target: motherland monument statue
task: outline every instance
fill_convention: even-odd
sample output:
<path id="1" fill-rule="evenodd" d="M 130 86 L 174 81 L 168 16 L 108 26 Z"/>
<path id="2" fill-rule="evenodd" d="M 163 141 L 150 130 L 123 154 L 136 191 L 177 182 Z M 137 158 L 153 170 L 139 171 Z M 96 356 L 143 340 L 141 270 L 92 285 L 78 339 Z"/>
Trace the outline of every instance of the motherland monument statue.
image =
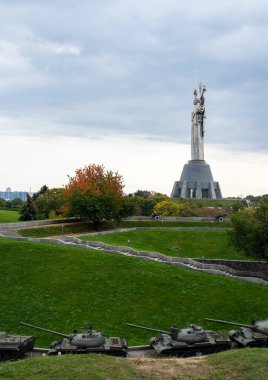
<path id="1" fill-rule="evenodd" d="M 179 181 L 175 181 L 170 198 L 195 198 L 199 199 L 204 198 L 211 198 L 213 199 L 222 198 L 219 183 L 214 181 L 210 167 L 204 160 L 204 145 L 205 123 L 206 116 L 205 109 L 205 96 L 206 88 L 205 84 L 201 82 L 199 85 L 199 93 L 194 89 L 194 108 L 192 113 L 191 136 L 191 159 L 184 167 Z"/>

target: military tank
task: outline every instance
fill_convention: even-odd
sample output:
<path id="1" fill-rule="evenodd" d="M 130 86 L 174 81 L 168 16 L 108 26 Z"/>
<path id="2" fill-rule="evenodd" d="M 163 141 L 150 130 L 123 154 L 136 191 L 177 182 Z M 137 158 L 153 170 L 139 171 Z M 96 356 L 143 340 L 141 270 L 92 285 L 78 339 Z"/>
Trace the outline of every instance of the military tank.
<path id="1" fill-rule="evenodd" d="M 234 344 L 232 345 L 235 347 L 268 347 L 268 320 L 258 321 L 252 321 L 252 324 L 248 325 L 234 322 L 230 322 L 222 320 L 218 320 L 209 318 L 205 318 L 205 320 L 217 323 L 231 325 L 239 327 L 239 329 L 229 331 L 228 334 Z"/>
<path id="2" fill-rule="evenodd" d="M 47 355 L 70 354 L 80 354 L 99 353 L 116 356 L 126 357 L 128 348 L 126 339 L 117 337 L 104 337 L 100 331 L 95 330 L 89 325 L 85 332 L 77 333 L 76 330 L 73 334 L 69 334 L 69 335 L 23 322 L 19 322 L 23 325 L 36 329 L 50 333 L 56 335 L 60 336 L 64 339 L 52 342 L 48 351 Z"/>
<path id="3" fill-rule="evenodd" d="M 10 335 L 5 332 L 0 332 L 0 362 L 10 360 L 15 360 L 23 357 L 26 352 L 33 350 L 34 343 L 35 339 L 33 336 L 15 335 Z"/>
<path id="4" fill-rule="evenodd" d="M 126 324 L 129 326 L 138 328 L 161 333 L 161 335 L 150 339 L 149 343 L 158 355 L 169 356 L 187 357 L 190 356 L 198 356 L 227 350 L 231 348 L 231 341 L 229 337 L 219 332 L 209 330 L 205 330 L 200 326 L 193 324 L 191 324 L 186 327 L 181 329 L 175 326 L 171 327 L 169 331 L 146 327 L 128 323 Z"/>

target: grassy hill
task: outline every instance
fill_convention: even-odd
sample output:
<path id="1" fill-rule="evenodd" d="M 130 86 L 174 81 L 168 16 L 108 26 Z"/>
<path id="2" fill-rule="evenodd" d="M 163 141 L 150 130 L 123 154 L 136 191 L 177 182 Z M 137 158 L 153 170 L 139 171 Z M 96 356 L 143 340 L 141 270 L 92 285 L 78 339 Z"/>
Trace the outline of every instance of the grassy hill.
<path id="1" fill-rule="evenodd" d="M 122 221 L 119 223 L 110 223 L 112 222 L 103 223 L 98 227 L 98 231 L 120 228 L 145 227 L 204 227 L 215 228 L 213 227 L 222 228 L 231 228 L 231 222 L 219 222 L 215 221 L 211 222 L 203 221 L 164 221 L 162 224 L 162 221 L 157 221 L 152 219 L 148 221 Z M 27 237 L 43 237 L 59 235 L 68 234 L 74 234 L 84 232 L 97 232 L 93 223 L 77 223 L 73 224 L 69 223 L 68 224 L 39 227 L 20 229 L 20 235 Z"/>
<path id="2" fill-rule="evenodd" d="M 131 247 L 135 249 L 162 253 L 168 256 L 172 256 L 196 258 L 202 258 L 203 256 L 208 259 L 220 259 L 243 260 L 249 260 L 250 258 L 241 252 L 237 252 L 229 243 L 228 231 L 214 230 L 205 231 L 203 230 L 194 230 L 190 231 L 184 230 L 179 231 L 167 230 L 137 230 L 135 231 L 129 231 L 104 235 L 92 236 L 82 236 L 81 239 L 95 241 L 101 241 L 108 244 L 126 246 L 130 244 Z"/>
<path id="3" fill-rule="evenodd" d="M 42 357 L 29 359 L 22 361 L 0 364 L 0 378 L 7 380 L 11 379 L 16 380 L 51 380 L 55 379 L 78 380 L 122 380 L 159 379 L 172 380 L 176 379 L 187 380 L 225 380 L 229 379 L 246 380 L 266 380 L 268 369 L 268 349 L 248 349 L 246 350 L 236 350 L 222 353 L 200 358 L 178 359 L 156 359 L 142 358 L 130 359 L 114 358 L 97 355 L 72 355 L 56 357 Z"/>
<path id="4" fill-rule="evenodd" d="M 126 326 L 127 322 L 138 323 L 146 326 L 167 329 L 174 324 L 182 326 L 188 323 L 198 323 L 210 329 L 211 325 L 203 320 L 205 316 L 230 320 L 235 320 L 246 323 L 253 319 L 267 319 L 268 301 L 268 287 L 231 279 L 145 261 L 129 257 L 123 257 L 102 252 L 85 250 L 69 247 L 0 239 L 0 298 L 1 308 L 0 331 L 32 334 L 37 336 L 37 346 L 46 346 L 56 337 L 38 331 L 34 331 L 19 325 L 20 320 L 71 334 L 74 328 L 79 329 L 89 322 L 109 335 L 126 337 L 130 344 L 145 344 L 153 334 L 142 330 L 131 329 Z M 221 329 L 229 329 L 225 325 Z"/>

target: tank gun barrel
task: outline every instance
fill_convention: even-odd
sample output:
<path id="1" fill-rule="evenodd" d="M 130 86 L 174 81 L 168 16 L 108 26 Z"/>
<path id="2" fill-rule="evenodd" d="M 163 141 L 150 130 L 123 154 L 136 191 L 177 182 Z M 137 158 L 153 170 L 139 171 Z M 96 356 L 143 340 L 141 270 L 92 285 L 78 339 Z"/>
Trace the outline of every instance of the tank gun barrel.
<path id="1" fill-rule="evenodd" d="M 72 337 L 72 335 L 69 335 L 58 332 L 48 329 L 44 328 L 34 325 L 23 322 L 20 322 L 20 324 L 36 329 L 50 333 L 54 334 L 55 335 L 61 336 L 65 338 L 71 339 Z"/>
<path id="2" fill-rule="evenodd" d="M 238 323 L 225 321 L 223 320 L 219 320 L 208 318 L 204 318 L 205 320 L 217 323 L 231 325 L 243 327 L 250 328 L 254 328 L 254 325 L 250 325 Z"/>
<path id="3" fill-rule="evenodd" d="M 158 332 L 165 334 L 170 334 L 170 332 L 158 329 L 151 328 L 138 325 L 129 323 L 127 323 L 128 326 L 142 329 L 151 331 Z"/>

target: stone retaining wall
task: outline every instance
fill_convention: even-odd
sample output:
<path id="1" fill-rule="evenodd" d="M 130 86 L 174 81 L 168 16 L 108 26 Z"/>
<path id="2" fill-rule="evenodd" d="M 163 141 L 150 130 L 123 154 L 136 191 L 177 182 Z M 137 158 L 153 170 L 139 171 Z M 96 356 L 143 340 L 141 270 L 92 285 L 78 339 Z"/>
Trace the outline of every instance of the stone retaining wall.
<path id="1" fill-rule="evenodd" d="M 261 273 L 265 276 L 263 277 L 268 280 L 268 262 L 250 261 L 229 260 L 215 259 L 196 259 L 194 260 L 203 263 L 213 264 L 220 265 L 224 265 L 236 270 L 240 271 L 249 272 L 254 272 Z"/>
<path id="2" fill-rule="evenodd" d="M 120 246 L 111 246 L 101 242 L 97 241 L 86 241 L 82 242 L 80 239 L 70 237 L 70 240 L 75 239 L 76 243 L 80 244 L 88 246 L 86 247 L 100 248 L 106 251 L 113 251 L 122 252 L 141 257 L 146 257 L 150 258 L 159 259 L 164 262 L 175 264 L 180 264 L 191 265 L 201 270 L 205 270 L 211 273 L 220 274 L 217 272 L 225 272 L 232 275 L 237 277 L 252 278 L 268 281 L 268 277 L 261 271 L 242 270 L 238 270 L 230 267 L 226 265 L 219 263 L 211 263 L 195 260 L 188 258 L 166 256 L 162 254 L 157 252 L 137 251 L 130 247 Z"/>
<path id="3" fill-rule="evenodd" d="M 113 246 L 97 241 L 83 241 L 76 237 L 66 236 L 62 240 L 58 238 L 44 238 L 14 237 L 15 240 L 18 240 L 36 242 L 70 245 L 87 249 L 103 249 L 104 251 L 116 254 L 130 254 L 146 260 L 158 260 L 165 264 L 186 267 L 192 266 L 194 269 L 208 272 L 209 273 L 225 275 L 230 274 L 238 278 L 252 282 L 263 284 L 267 285 L 268 277 L 262 272 L 258 272 L 247 270 L 243 270 L 243 271 L 235 269 L 223 264 L 215 263 L 216 260 L 209 260 L 215 262 L 213 263 L 203 262 L 203 260 L 195 260 L 188 258 L 166 256 L 160 253 L 156 252 L 138 251 L 130 247 L 120 246 Z M 218 263 L 221 260 L 217 260 Z"/>

